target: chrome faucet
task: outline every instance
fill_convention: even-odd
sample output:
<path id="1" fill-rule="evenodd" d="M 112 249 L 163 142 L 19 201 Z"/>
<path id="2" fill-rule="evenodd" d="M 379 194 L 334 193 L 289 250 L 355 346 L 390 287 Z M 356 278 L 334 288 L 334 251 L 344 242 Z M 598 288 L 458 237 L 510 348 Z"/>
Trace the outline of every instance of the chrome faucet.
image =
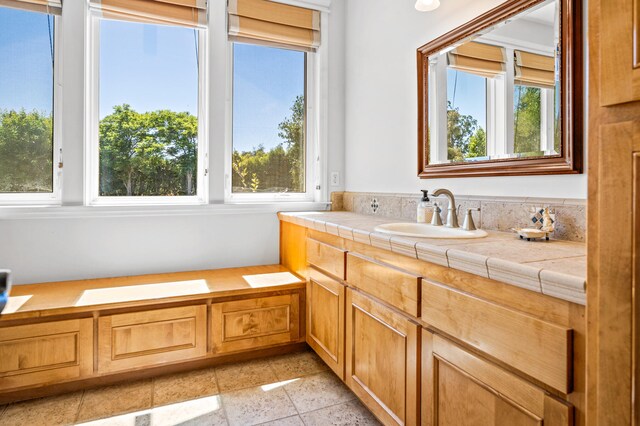
<path id="1" fill-rule="evenodd" d="M 448 196 L 449 202 L 448 213 L 447 218 L 446 227 L 455 228 L 459 228 L 459 226 L 456 207 L 455 200 L 454 196 L 451 191 L 444 189 L 439 189 L 431 194 L 436 197 L 442 195 Z"/>

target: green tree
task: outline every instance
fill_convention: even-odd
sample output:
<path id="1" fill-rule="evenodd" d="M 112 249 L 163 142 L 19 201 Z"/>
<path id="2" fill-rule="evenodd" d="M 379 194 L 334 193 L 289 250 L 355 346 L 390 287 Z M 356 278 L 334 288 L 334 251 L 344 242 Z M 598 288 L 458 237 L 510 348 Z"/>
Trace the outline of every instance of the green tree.
<path id="1" fill-rule="evenodd" d="M 113 113 L 102 119 L 99 127 L 100 149 L 100 194 L 111 196 L 128 195 L 140 196 L 144 195 L 151 196 L 193 195 L 196 182 L 197 160 L 197 135 L 198 131 L 197 118 L 189 113 L 164 110 L 142 113 L 136 112 L 127 104 L 114 107 Z"/>
<path id="2" fill-rule="evenodd" d="M 534 87 L 516 85 L 514 95 L 514 153 L 528 153 L 540 151 L 541 139 L 541 89 Z"/>
<path id="3" fill-rule="evenodd" d="M 53 188 L 53 167 L 52 163 L 53 153 L 53 126 L 51 114 L 46 114 L 35 111 L 27 112 L 23 109 L 19 111 L 10 110 L 0 111 L 0 192 L 51 192 Z"/>
<path id="4" fill-rule="evenodd" d="M 232 160 L 232 184 L 234 192 L 304 192 L 304 139 L 305 105 L 303 96 L 297 96 L 290 109 L 291 115 L 287 117 L 278 125 L 279 135 L 283 142 L 268 150 L 261 145 L 250 150 L 241 152 L 234 149 Z"/>
<path id="5" fill-rule="evenodd" d="M 467 158 L 482 157 L 487 156 L 486 141 L 486 133 L 483 128 L 479 127 L 475 132 L 469 139 L 469 147 L 467 155 Z"/>
<path id="6" fill-rule="evenodd" d="M 304 159 L 305 155 L 304 148 L 305 101 L 304 96 L 300 95 L 296 97 L 290 110 L 292 115 L 279 124 L 279 137 L 282 138 L 287 146 L 287 155 L 289 156 L 291 163 L 292 186 L 291 191 L 296 192 L 300 192 L 304 191 Z"/>
<path id="7" fill-rule="evenodd" d="M 454 108 L 450 102 L 448 102 L 447 115 L 447 133 L 448 159 L 452 161 L 463 161 L 465 158 L 477 156 L 478 152 L 474 152 L 470 156 L 470 151 L 471 137 L 480 129 L 484 135 L 484 131 L 479 127 L 477 120 L 470 115 L 465 115 L 460 113 L 459 108 Z M 476 146 L 475 149 L 479 149 L 478 144 L 479 140 L 475 141 Z M 486 134 L 484 137 L 485 152 L 486 150 Z M 477 138 L 482 137 L 479 134 Z"/>

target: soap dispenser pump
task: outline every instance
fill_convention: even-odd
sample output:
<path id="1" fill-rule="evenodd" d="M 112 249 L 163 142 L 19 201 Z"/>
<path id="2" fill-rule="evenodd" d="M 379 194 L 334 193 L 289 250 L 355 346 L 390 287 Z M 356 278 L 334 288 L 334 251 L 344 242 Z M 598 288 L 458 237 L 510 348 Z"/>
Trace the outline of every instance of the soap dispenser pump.
<path id="1" fill-rule="evenodd" d="M 428 190 L 421 190 L 423 196 L 421 200 L 417 206 L 417 223 L 424 223 L 428 222 L 427 217 L 429 208 L 430 208 L 428 193 Z"/>

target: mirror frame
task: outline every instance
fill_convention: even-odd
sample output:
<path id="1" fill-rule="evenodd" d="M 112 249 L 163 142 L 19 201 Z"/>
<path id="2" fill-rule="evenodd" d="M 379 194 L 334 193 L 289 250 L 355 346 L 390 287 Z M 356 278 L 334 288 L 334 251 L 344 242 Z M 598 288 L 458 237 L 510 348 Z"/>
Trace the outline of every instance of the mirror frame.
<path id="1" fill-rule="evenodd" d="M 442 50 L 470 36 L 512 17 L 546 0 L 508 0 L 498 6 L 417 49 L 418 81 L 418 178 L 436 178 L 527 175 L 571 174 L 583 173 L 583 63 L 582 14 L 581 0 L 560 0 L 560 17 L 561 73 L 560 77 L 561 97 L 561 153 L 554 156 L 499 159 L 482 161 L 434 164 L 428 164 L 429 147 L 428 140 L 428 106 L 429 56 Z"/>

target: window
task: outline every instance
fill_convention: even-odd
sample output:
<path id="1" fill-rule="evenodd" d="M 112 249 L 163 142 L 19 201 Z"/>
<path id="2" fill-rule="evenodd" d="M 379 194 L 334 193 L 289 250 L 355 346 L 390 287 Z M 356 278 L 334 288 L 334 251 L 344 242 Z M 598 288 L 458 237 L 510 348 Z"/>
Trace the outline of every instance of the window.
<path id="1" fill-rule="evenodd" d="M 479 75 L 448 69 L 447 74 L 447 137 L 448 161 L 461 161 L 472 158 L 487 156 L 486 136 L 487 122 L 487 78 Z"/>
<path id="2" fill-rule="evenodd" d="M 200 203 L 205 201 L 205 172 L 206 148 L 202 109 L 204 92 L 201 54 L 204 37 L 201 30 L 182 26 L 103 19 L 93 16 L 94 56 L 93 86 L 98 95 L 91 99 L 94 106 L 92 135 L 91 186 L 90 202 L 95 204 L 108 203 Z"/>
<path id="3" fill-rule="evenodd" d="M 306 160 L 306 90 L 306 52 L 234 42 L 233 51 L 233 114 L 232 147 L 232 193 L 305 193 L 307 169 Z"/>
<path id="4" fill-rule="evenodd" d="M 540 151 L 541 143 L 541 95 L 542 89 L 535 87 L 531 87 L 520 85 L 515 85 L 514 90 L 514 153 L 530 153 Z"/>
<path id="5" fill-rule="evenodd" d="M 54 201 L 58 198 L 57 171 L 58 149 L 54 135 L 54 74 L 55 52 L 55 16 L 44 13 L 0 7 L 0 101 L 0 201 Z"/>

